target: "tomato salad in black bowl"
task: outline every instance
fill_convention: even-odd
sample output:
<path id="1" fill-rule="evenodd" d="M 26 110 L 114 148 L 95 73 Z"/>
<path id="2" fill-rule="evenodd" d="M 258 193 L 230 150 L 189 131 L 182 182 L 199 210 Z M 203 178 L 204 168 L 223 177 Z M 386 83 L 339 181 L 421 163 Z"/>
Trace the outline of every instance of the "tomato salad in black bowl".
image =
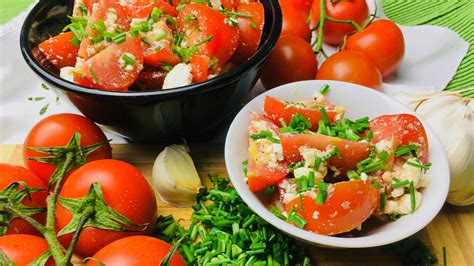
<path id="1" fill-rule="evenodd" d="M 181 138 L 209 138 L 223 120 L 230 117 L 240 108 L 257 79 L 260 65 L 275 44 L 281 29 L 281 13 L 276 0 L 246 1 L 175 1 L 130 0 L 126 1 L 102 0 L 56 1 L 40 1 L 29 14 L 23 26 L 20 43 L 25 60 L 35 72 L 88 117 L 116 132 L 134 140 L 159 141 Z"/>

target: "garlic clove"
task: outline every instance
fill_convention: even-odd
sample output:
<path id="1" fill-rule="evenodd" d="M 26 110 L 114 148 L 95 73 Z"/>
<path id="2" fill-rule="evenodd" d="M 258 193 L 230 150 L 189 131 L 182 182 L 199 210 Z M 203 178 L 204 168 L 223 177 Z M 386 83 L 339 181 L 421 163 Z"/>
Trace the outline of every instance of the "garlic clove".
<path id="1" fill-rule="evenodd" d="M 189 147 L 185 145 L 172 145 L 165 148 L 157 157 L 153 166 L 152 177 L 154 186 L 162 201 L 176 206 L 183 207 L 195 204 L 197 196 L 202 188 L 202 183 L 189 152 Z"/>

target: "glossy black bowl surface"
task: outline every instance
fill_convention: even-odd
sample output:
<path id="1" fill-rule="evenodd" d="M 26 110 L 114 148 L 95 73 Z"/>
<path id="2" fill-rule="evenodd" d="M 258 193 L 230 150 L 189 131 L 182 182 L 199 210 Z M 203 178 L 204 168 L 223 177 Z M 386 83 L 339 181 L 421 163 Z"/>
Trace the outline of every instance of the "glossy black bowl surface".
<path id="1" fill-rule="evenodd" d="M 20 45 L 24 59 L 34 72 L 53 88 L 62 98 L 67 100 L 86 116 L 111 131 L 119 134 L 133 141 L 158 142 L 167 142 L 185 138 L 189 140 L 206 140 L 212 138 L 223 122 L 232 118 L 243 105 L 259 77 L 259 71 L 263 61 L 277 42 L 281 29 L 281 11 L 277 0 L 261 0 L 265 10 L 265 22 L 261 44 L 256 53 L 245 62 L 226 73 L 204 82 L 169 90 L 141 92 L 117 92 L 92 89 L 81 86 L 60 78 L 58 74 L 41 63 L 34 50 L 37 45 L 51 36 L 59 34 L 64 26 L 70 22 L 66 15 L 72 14 L 73 0 L 40 0 L 27 17 L 21 30 Z"/>

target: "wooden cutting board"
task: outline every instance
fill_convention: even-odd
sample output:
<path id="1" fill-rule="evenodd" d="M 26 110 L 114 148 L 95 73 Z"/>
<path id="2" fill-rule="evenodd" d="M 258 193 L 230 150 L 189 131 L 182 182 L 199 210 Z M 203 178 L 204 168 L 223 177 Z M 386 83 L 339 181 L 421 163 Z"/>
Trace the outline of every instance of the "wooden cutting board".
<path id="1" fill-rule="evenodd" d="M 457 207 L 446 204 L 438 215 L 427 227 L 415 234 L 434 251 L 442 266 L 443 259 L 442 250 L 446 246 L 447 265 L 451 266 L 474 265 L 473 251 L 474 231 L 474 206 L 462 207 Z M 378 248 L 354 249 L 329 249 L 309 246 L 302 244 L 311 253 L 313 265 L 324 265 L 400 265 L 399 259 L 386 249 Z M 224 160 L 222 144 L 194 144 L 190 145 L 194 161 L 201 177 L 208 184 L 207 174 L 211 173 L 227 176 Z M 158 153 L 162 150 L 162 146 L 135 144 L 124 144 L 120 145 L 113 145 L 113 155 L 115 159 L 126 161 L 136 166 L 150 179 L 151 173 L 154 160 Z M 178 208 L 165 204 L 158 199 L 158 215 L 173 214 L 175 218 L 183 219 L 182 225 L 187 226 L 190 222 L 192 208 Z M 22 145 L 0 145 L 0 162 L 7 162 L 22 165 Z"/>

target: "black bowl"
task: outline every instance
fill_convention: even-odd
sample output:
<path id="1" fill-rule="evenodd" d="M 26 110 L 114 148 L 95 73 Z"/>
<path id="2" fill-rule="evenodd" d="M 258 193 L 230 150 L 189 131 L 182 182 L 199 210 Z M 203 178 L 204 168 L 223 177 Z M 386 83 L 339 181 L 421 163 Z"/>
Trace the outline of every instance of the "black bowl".
<path id="1" fill-rule="evenodd" d="M 21 29 L 20 44 L 23 57 L 32 70 L 54 89 L 60 96 L 70 102 L 84 115 L 113 132 L 117 133 L 133 141 L 160 142 L 166 142 L 185 138 L 189 140 L 206 140 L 212 138 L 224 121 L 230 121 L 245 102 L 251 90 L 257 81 L 262 63 L 276 43 L 280 34 L 282 21 L 281 11 L 277 0 L 261 0 L 265 10 L 265 22 L 261 44 L 256 53 L 245 62 L 226 73 L 204 82 L 169 90 L 141 92 L 117 92 L 93 89 L 81 86 L 60 78 L 58 74 L 41 61 L 34 49 L 38 44 L 50 37 L 60 33 L 63 27 L 69 23 L 67 16 L 72 13 L 73 0 L 40 0 L 28 15 Z"/>

